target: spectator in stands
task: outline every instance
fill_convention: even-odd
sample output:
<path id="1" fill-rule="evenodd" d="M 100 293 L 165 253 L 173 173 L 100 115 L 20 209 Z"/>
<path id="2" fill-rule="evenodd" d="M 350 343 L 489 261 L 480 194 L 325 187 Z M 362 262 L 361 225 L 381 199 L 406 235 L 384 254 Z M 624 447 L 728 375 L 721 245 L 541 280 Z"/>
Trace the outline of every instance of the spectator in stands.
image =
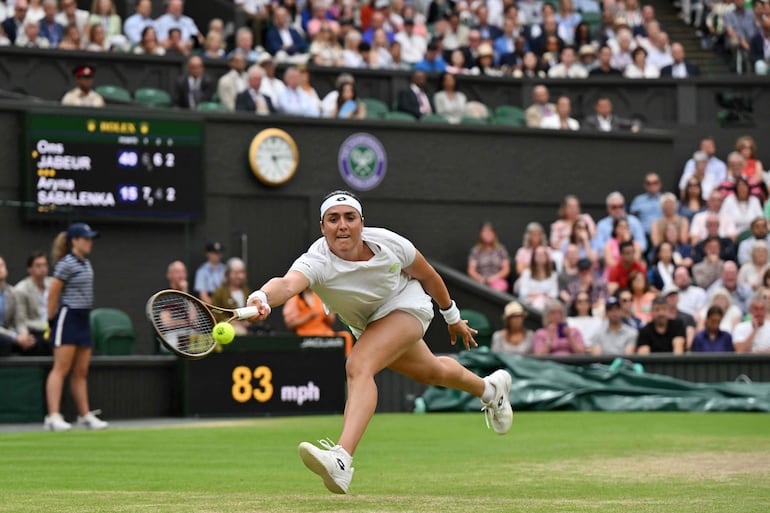
<path id="1" fill-rule="evenodd" d="M 737 256 L 737 261 L 739 265 L 741 265 L 751 261 L 751 253 L 753 250 L 754 242 L 758 241 L 762 241 L 770 245 L 770 235 L 768 232 L 768 222 L 764 217 L 758 216 L 752 222 L 750 228 L 751 232 L 749 236 L 742 240 L 738 247 Z"/>
<path id="2" fill-rule="evenodd" d="M 482 43 L 478 49 L 475 67 L 480 75 L 484 76 L 499 77 L 503 75 L 502 71 L 494 67 L 494 51 L 492 47 L 489 43 Z"/>
<path id="3" fill-rule="evenodd" d="M 556 116 L 545 117 L 542 121 L 540 127 L 546 129 L 569 130 L 579 130 L 580 124 L 577 120 L 571 117 L 571 101 L 569 97 L 565 96 L 561 96 L 557 99 L 556 106 Z"/>
<path id="4" fill-rule="evenodd" d="M 18 344 L 14 349 L 21 350 L 19 354 L 28 355 L 52 355 L 52 349 L 48 339 L 50 334 L 49 330 L 47 312 L 47 300 L 51 279 L 48 275 L 48 259 L 45 253 L 41 251 L 34 251 L 27 260 L 27 277 L 17 283 L 14 289 L 19 314 L 24 320 L 27 331 L 34 339 L 34 344 L 25 348 Z"/>
<path id="5" fill-rule="evenodd" d="M 242 14 L 246 19 L 246 25 L 251 29 L 254 36 L 254 40 L 257 45 L 263 45 L 262 36 L 269 22 L 269 16 L 270 4 L 263 0 L 235 0 L 235 6 L 238 12 Z"/>
<path id="6" fill-rule="evenodd" d="M 415 23 L 413 18 L 405 18 L 404 23 L 403 30 L 399 32 L 395 35 L 395 40 L 401 44 L 401 56 L 403 61 L 413 66 L 422 60 L 423 56 L 426 52 L 427 48 L 427 39 L 422 35 L 415 33 Z"/>
<path id="7" fill-rule="evenodd" d="M 77 423 L 91 429 L 103 429 L 108 427 L 108 423 L 98 418 L 95 412 L 90 411 L 88 396 L 87 376 L 92 352 L 92 344 L 89 320 L 90 312 L 93 306 L 93 270 L 89 259 L 93 246 L 93 239 L 99 235 L 85 223 L 75 223 L 57 235 L 53 245 L 53 260 L 55 264 L 47 301 L 47 314 L 51 331 L 54 356 L 53 366 L 47 378 L 46 393 L 48 412 L 44 424 L 46 430 L 65 431 L 70 429 L 72 425 L 64 420 L 60 412 L 61 399 L 65 378 L 70 374 L 70 386 L 78 413 Z"/>
<path id="8" fill-rule="evenodd" d="M 623 312 L 619 301 L 616 297 L 612 296 L 607 299 L 605 310 L 605 317 L 598 329 L 594 334 L 588 345 L 588 351 L 592 354 L 596 356 L 604 354 L 613 355 L 633 354 L 635 349 L 635 345 L 638 334 L 637 330 L 623 322 Z"/>
<path id="9" fill-rule="evenodd" d="M 599 65 L 596 52 L 592 44 L 586 43 L 579 47 L 578 54 L 578 59 L 579 63 L 586 71 L 589 76 L 590 72 Z"/>
<path id="10" fill-rule="evenodd" d="M 65 29 L 63 37 L 57 48 L 61 50 L 83 50 L 83 44 L 80 32 L 75 25 L 68 25 Z"/>
<path id="11" fill-rule="evenodd" d="M 194 285 L 194 291 L 200 299 L 207 303 L 211 303 L 211 298 L 214 291 L 224 282 L 225 266 L 222 262 L 222 258 L 224 247 L 220 242 L 214 241 L 206 244 L 206 262 L 200 265 L 196 271 Z"/>
<path id="12" fill-rule="evenodd" d="M 645 79 L 659 78 L 660 74 L 660 70 L 652 64 L 646 62 L 648 52 L 643 47 L 639 46 L 632 51 L 632 62 L 625 67 L 623 76 L 627 78 L 637 79 L 638 78 L 647 78 Z"/>
<path id="13" fill-rule="evenodd" d="M 745 314 L 748 310 L 748 304 L 753 293 L 752 289 L 748 286 L 738 282 L 738 267 L 736 263 L 732 261 L 726 261 L 722 267 L 720 277 L 707 288 L 707 295 L 712 296 L 716 290 L 722 288 L 726 289 L 731 296 L 732 302 Z"/>
<path id="14" fill-rule="evenodd" d="M 563 303 L 568 304 L 572 301 L 572 297 L 569 291 L 569 287 L 578 280 L 578 276 L 579 272 L 578 265 L 581 260 L 577 246 L 573 244 L 567 244 L 563 253 L 562 267 L 557 276 L 557 280 L 559 291 L 559 298 Z"/>
<path id="15" fill-rule="evenodd" d="M 612 237 L 608 240 L 603 249 L 603 263 L 604 267 L 607 272 L 621 260 L 621 253 L 620 246 L 625 242 L 631 242 L 634 248 L 635 258 L 638 262 L 642 260 L 643 254 L 640 243 L 634 239 L 631 233 L 629 223 L 627 217 L 619 217 L 613 220 L 613 226 Z"/>
<path id="16" fill-rule="evenodd" d="M 735 182 L 735 194 L 728 195 L 724 200 L 720 212 L 720 217 L 730 217 L 734 221 L 736 229 L 740 233 L 750 228 L 752 220 L 763 216 L 763 210 L 760 201 L 756 196 L 751 194 L 751 189 L 748 180 L 741 176 Z"/>
<path id="17" fill-rule="evenodd" d="M 558 289 L 557 274 L 554 269 L 554 265 L 551 259 L 548 247 L 543 245 L 535 248 L 532 253 L 532 258 L 529 267 L 522 272 L 518 282 L 518 295 L 525 303 L 538 310 L 543 310 L 549 299 L 557 299 L 559 295 Z"/>
<path id="18" fill-rule="evenodd" d="M 232 257 L 225 264 L 224 278 L 222 284 L 216 289 L 211 297 L 211 304 L 219 307 L 231 309 L 241 308 L 246 306 L 246 301 L 251 291 L 247 284 L 247 275 L 245 263 L 240 258 Z M 234 328 L 237 335 L 245 335 L 248 331 L 248 321 L 242 320 L 230 321 Z M 230 314 L 214 314 L 218 322 L 226 321 Z"/>
<path id="19" fill-rule="evenodd" d="M 749 306 L 750 319 L 744 321 L 736 325 L 732 331 L 733 344 L 736 352 L 748 352 L 763 353 L 770 352 L 770 323 L 767 322 L 766 304 L 770 297 L 770 290 L 762 288 L 753 295 Z"/>
<path id="20" fill-rule="evenodd" d="M 660 216 L 652 221 L 650 235 L 651 245 L 656 246 L 666 239 L 666 230 L 669 226 L 674 225 L 677 232 L 676 241 L 680 243 L 687 243 L 689 235 L 689 223 L 687 219 L 677 213 L 678 207 L 678 202 L 675 195 L 667 192 L 661 195 L 659 203 L 660 212 Z"/>
<path id="21" fill-rule="evenodd" d="M 424 71 L 417 70 L 412 74 L 412 78 L 409 87 L 403 90 L 398 93 L 396 110 L 410 114 L 418 119 L 425 115 L 432 114 L 435 110 L 430 98 L 425 91 L 426 75 Z"/>
<path id="22" fill-rule="evenodd" d="M 289 299 L 284 305 L 282 313 L 286 327 L 300 336 L 316 336 L 331 337 L 336 336 L 345 338 L 346 355 L 352 350 L 353 341 L 352 334 L 347 331 L 337 331 L 333 328 L 337 316 L 332 312 L 327 312 L 321 299 L 312 289 L 308 288 Z"/>
<path id="23" fill-rule="evenodd" d="M 367 63 L 364 59 L 359 48 L 364 44 L 369 45 L 363 42 L 360 32 L 353 30 L 348 32 L 344 39 L 344 48 L 342 53 L 343 65 L 344 67 L 353 68 L 363 68 L 367 67 Z"/>
<path id="24" fill-rule="evenodd" d="M 122 21 L 117 12 L 115 5 L 112 0 L 93 0 L 89 20 L 89 25 L 93 26 L 99 24 L 104 27 L 106 39 L 110 41 L 116 36 L 124 37 L 122 31 Z"/>
<path id="25" fill-rule="evenodd" d="M 181 260 L 175 260 L 170 263 L 167 268 L 166 278 L 168 282 L 168 288 L 172 290 L 176 290 L 187 293 L 189 288 L 186 265 Z"/>
<path id="26" fill-rule="evenodd" d="M 761 286 L 763 276 L 768 264 L 768 243 L 763 240 L 751 240 L 750 259 L 741 265 L 738 276 L 738 282 L 748 286 L 755 290 Z"/>
<path id="27" fill-rule="evenodd" d="M 664 226 L 664 235 L 663 242 L 668 242 L 673 247 L 673 261 L 675 265 L 683 265 L 689 269 L 694 263 L 692 256 L 692 248 L 687 238 L 681 240 L 681 234 L 678 225 L 674 223 L 669 223 Z"/>
<path id="28" fill-rule="evenodd" d="M 612 52 L 611 47 L 604 45 L 599 48 L 598 55 L 597 64 L 594 68 L 590 70 L 589 75 L 591 77 L 619 77 L 623 74 L 617 69 L 613 68 L 611 64 Z"/>
<path id="29" fill-rule="evenodd" d="M 293 27 L 289 24 L 289 11 L 284 7 L 277 7 L 273 17 L 273 27 L 267 31 L 265 47 L 269 53 L 279 60 L 286 60 L 288 57 L 307 52 L 307 43 L 298 30 Z"/>
<path id="30" fill-rule="evenodd" d="M 588 228 L 589 234 L 592 238 L 596 228 L 594 222 L 590 215 L 586 213 L 581 213 L 580 203 L 578 198 L 573 195 L 568 195 L 563 199 L 558 212 L 559 218 L 550 225 L 550 243 L 552 248 L 558 250 L 563 249 L 564 243 L 569 241 L 573 228 L 574 223 L 579 219 L 583 220 Z"/>
<path id="31" fill-rule="evenodd" d="M 566 46 L 561 50 L 559 63 L 548 70 L 548 78 L 586 78 L 588 73 L 581 63 L 577 59 L 576 53 L 574 48 L 570 46 Z"/>
<path id="32" fill-rule="evenodd" d="M 156 30 L 160 38 L 161 44 L 168 49 L 170 43 L 167 39 L 172 28 L 177 28 L 180 32 L 181 45 L 185 47 L 188 52 L 195 45 L 201 46 L 203 43 L 203 37 L 194 21 L 183 13 L 184 8 L 184 4 L 182 0 L 168 0 L 166 13 L 160 16 L 155 22 Z"/>
<path id="33" fill-rule="evenodd" d="M 518 301 L 511 301 L 505 307 L 503 314 L 503 329 L 494 332 L 492 336 L 490 350 L 495 353 L 506 354 L 527 355 L 532 353 L 533 337 L 533 332 L 525 327 L 524 323 L 527 313 Z"/>
<path id="34" fill-rule="evenodd" d="M 611 238 L 615 225 L 615 219 L 622 217 L 627 218 L 632 237 L 639 245 L 639 249 L 643 255 L 647 248 L 646 236 L 643 226 L 637 217 L 629 215 L 625 212 L 625 201 L 623 195 L 617 191 L 613 191 L 606 197 L 607 216 L 603 218 L 597 223 L 595 236 L 593 242 L 594 249 L 602 253 L 607 242 Z"/>
<path id="35" fill-rule="evenodd" d="M 24 309 L 19 304 L 21 300 L 12 286 L 7 282 L 8 272 L 4 258 L 0 257 L 0 356 L 7 356 L 12 353 L 22 353 L 36 348 L 36 341 L 34 336 L 29 332 L 24 315 Z"/>
<path id="36" fill-rule="evenodd" d="M 489 41 L 493 41 L 502 35 L 502 29 L 498 26 L 490 22 L 489 17 L 489 11 L 488 6 L 484 3 L 480 3 L 476 9 L 476 17 L 478 21 L 477 24 L 472 27 L 475 30 L 479 31 L 482 40 Z"/>
<path id="37" fill-rule="evenodd" d="M 732 337 L 730 333 L 719 328 L 723 318 L 723 311 L 717 306 L 712 306 L 707 311 L 705 323 L 705 328 L 697 333 L 694 338 L 691 350 L 693 352 L 734 352 Z"/>
<path id="38" fill-rule="evenodd" d="M 701 184 L 694 175 L 686 183 L 685 189 L 681 193 L 681 201 L 678 208 L 678 214 L 688 220 L 688 225 L 690 225 L 695 215 L 706 210 L 706 207 L 702 192 Z M 689 232 L 687 239 L 689 241 Z"/>
<path id="39" fill-rule="evenodd" d="M 256 63 L 264 70 L 264 74 L 262 80 L 260 88 L 260 92 L 269 97 L 274 107 L 278 105 L 278 96 L 284 91 L 286 87 L 283 81 L 275 77 L 275 64 L 271 55 L 267 52 L 263 52 Z"/>
<path id="40" fill-rule="evenodd" d="M 706 315 L 709 308 L 713 306 L 718 306 L 724 312 L 724 316 L 721 322 L 721 329 L 728 332 L 732 332 L 737 325 L 743 319 L 744 315 L 739 306 L 735 304 L 729 291 L 722 287 L 715 289 L 713 294 L 709 299 L 707 303 L 700 311 L 698 316 L 699 320 L 697 328 L 700 331 L 705 325 Z"/>
<path id="41" fill-rule="evenodd" d="M 431 72 L 444 72 L 446 69 L 446 63 L 441 55 L 440 46 L 438 41 L 434 40 L 428 43 L 424 58 L 414 65 L 414 69 L 418 71 Z"/>
<path id="42" fill-rule="evenodd" d="M 651 288 L 647 276 L 647 272 L 633 271 L 628 275 L 628 288 L 631 292 L 633 313 L 644 325 L 652 320 L 652 303 L 657 295 Z"/>
<path id="43" fill-rule="evenodd" d="M 340 86 L 338 93 L 338 99 L 335 113 L 333 117 L 343 119 L 366 119 L 366 104 L 358 98 L 354 82 L 343 82 Z"/>
<path id="44" fill-rule="evenodd" d="M 76 87 L 65 94 L 61 101 L 62 105 L 88 107 L 104 107 L 105 103 L 103 97 L 93 90 L 93 79 L 95 71 L 93 67 L 86 65 L 77 66 L 73 71 L 75 79 Z"/>
<path id="45" fill-rule="evenodd" d="M 697 286 L 692 283 L 688 269 L 683 266 L 677 266 L 674 271 L 673 278 L 674 284 L 678 289 L 678 308 L 682 311 L 694 317 L 698 322 L 698 312 L 707 302 L 707 298 L 705 290 Z"/>
<path id="46" fill-rule="evenodd" d="M 334 35 L 335 34 L 339 33 L 339 24 L 328 11 L 329 4 L 324 0 L 314 1 L 310 7 L 311 14 L 305 25 L 307 38 L 312 40 L 324 26 L 328 27 Z"/>
<path id="47" fill-rule="evenodd" d="M 675 319 L 681 321 L 685 327 L 685 345 L 686 351 L 690 349 L 692 345 L 693 339 L 697 330 L 697 325 L 695 317 L 679 309 L 679 289 L 674 285 L 669 285 L 661 291 L 661 296 L 665 298 L 668 306 L 668 314 L 670 319 Z"/>
<path id="48" fill-rule="evenodd" d="M 247 112 L 259 115 L 267 115 L 276 111 L 275 106 L 270 97 L 262 92 L 262 85 L 264 82 L 264 70 L 257 65 L 253 65 L 249 69 L 247 74 L 248 88 L 244 91 L 237 94 L 235 101 L 235 110 L 241 112 Z"/>
<path id="49" fill-rule="evenodd" d="M 622 316 L 622 322 L 626 325 L 638 331 L 643 325 L 641 321 L 633 315 L 633 302 L 631 293 L 627 288 L 616 290 L 614 295 L 618 300 L 621 306 Z"/>
<path id="50" fill-rule="evenodd" d="M 248 63 L 252 63 L 257 62 L 260 56 L 259 52 L 255 49 L 254 44 L 252 31 L 246 27 L 241 27 L 236 33 L 236 47 L 231 51 L 230 56 L 234 52 L 238 51 L 243 55 Z"/>
<path id="51" fill-rule="evenodd" d="M 753 11 L 745 7 L 745 0 L 732 0 L 735 8 L 724 16 L 724 24 L 727 46 L 733 54 L 734 63 L 736 70 L 739 74 L 748 71 L 748 62 L 749 43 L 758 31 Z"/>
<path id="52" fill-rule="evenodd" d="M 767 188 L 761 178 L 756 176 L 750 178 L 744 175 L 744 170 L 746 166 L 746 162 L 744 157 L 739 151 L 733 151 L 728 154 L 727 161 L 727 174 L 726 179 L 719 184 L 719 190 L 725 198 L 730 195 L 734 194 L 738 180 L 742 178 L 747 181 L 750 190 L 750 194 L 764 201 L 767 195 Z"/>
<path id="53" fill-rule="evenodd" d="M 590 228 L 589 224 L 582 219 L 578 219 L 572 226 L 572 232 L 568 240 L 563 243 L 561 248 L 562 254 L 567 244 L 575 245 L 578 250 L 580 258 L 586 258 L 596 265 L 599 261 L 599 254 L 593 249 Z"/>
<path id="54" fill-rule="evenodd" d="M 154 55 L 161 56 L 166 54 L 166 49 L 159 44 L 154 26 L 148 26 L 143 29 L 141 37 L 140 43 L 133 48 L 133 53 L 141 55 Z"/>
<path id="55" fill-rule="evenodd" d="M 175 103 L 178 107 L 194 110 L 199 105 L 204 102 L 210 102 L 216 89 L 216 83 L 205 72 L 203 60 L 198 56 L 191 56 L 187 61 L 187 73 L 176 80 L 174 93 Z"/>
<path id="56" fill-rule="evenodd" d="M 98 52 L 106 52 L 110 50 L 104 26 L 100 24 L 92 24 L 89 29 L 88 40 L 85 48 L 87 51 Z"/>
<path id="57" fill-rule="evenodd" d="M 618 290 L 628 287 L 631 273 L 636 272 L 646 274 L 646 266 L 636 258 L 636 250 L 633 241 L 626 241 L 620 244 L 620 259 L 617 264 L 608 269 L 607 275 L 608 287 L 609 294 L 611 294 Z"/>
<path id="58" fill-rule="evenodd" d="M 449 73 L 445 72 L 440 75 L 439 82 L 439 89 L 433 97 L 433 102 L 436 108 L 436 113 L 442 116 L 453 124 L 458 124 L 465 113 L 467 100 L 465 94 L 457 90 L 455 77 Z"/>
<path id="59" fill-rule="evenodd" d="M 143 33 L 146 27 L 154 27 L 154 21 L 151 16 L 152 10 L 152 0 L 138 0 L 135 6 L 135 13 L 125 19 L 123 27 L 123 32 L 131 44 L 136 45 L 142 41 L 144 35 Z M 76 0 L 65 0 L 73 3 Z"/>
<path id="60" fill-rule="evenodd" d="M 538 222 L 531 222 L 526 225 L 521 247 L 517 249 L 515 256 L 515 266 L 517 274 L 521 274 L 531 263 L 533 251 L 538 247 L 547 245 L 547 241 L 544 229 Z M 549 250 L 549 256 L 553 253 Z"/>
<path id="61" fill-rule="evenodd" d="M 659 175 L 655 173 L 648 173 L 645 177 L 644 184 L 645 192 L 637 196 L 633 199 L 629 208 L 630 213 L 638 218 L 641 223 L 647 236 L 650 236 L 654 221 L 660 218 L 663 214 L 661 202 L 662 197 L 661 190 L 661 183 Z M 657 245 L 662 239 L 662 235 L 656 239 L 651 241 L 653 245 Z M 673 215 L 676 214 L 674 210 Z"/>
<path id="62" fill-rule="evenodd" d="M 329 25 L 327 24 L 322 24 L 312 41 L 309 51 L 313 64 L 320 66 L 324 66 L 339 67 L 343 65 L 343 50 Z"/>
<path id="63" fill-rule="evenodd" d="M 27 12 L 26 16 L 25 21 L 29 22 L 33 22 L 37 24 L 44 16 L 44 10 L 42 6 L 42 0 L 29 0 Z"/>
<path id="64" fill-rule="evenodd" d="M 717 236 L 708 236 L 702 243 L 703 258 L 699 261 L 697 259 L 697 246 L 696 249 L 696 262 L 692 268 L 694 282 L 701 288 L 708 289 L 719 277 L 722 271 L 722 268 L 725 262 L 720 255 L 720 238 Z"/>
<path id="65" fill-rule="evenodd" d="M 638 132 L 640 128 L 638 124 L 627 119 L 613 115 L 613 106 L 611 100 L 606 97 L 599 97 L 596 102 L 594 108 L 594 114 L 590 115 L 585 118 L 582 126 L 588 129 L 606 132 L 615 131 L 624 131 L 629 130 L 632 132 Z"/>
<path id="66" fill-rule="evenodd" d="M 370 51 L 368 55 L 368 66 L 372 69 L 393 69 L 393 61 L 390 52 L 390 44 L 387 39 L 386 33 L 383 28 L 379 28 L 374 33 Z"/>
<path id="67" fill-rule="evenodd" d="M 704 199 L 709 198 L 712 190 L 717 187 L 727 177 L 727 168 L 725 163 L 716 156 L 716 148 L 714 139 L 711 137 L 706 137 L 701 140 L 698 151 L 694 153 L 692 158 L 687 161 L 684 167 L 679 184 L 680 190 L 684 188 L 684 185 L 689 178 L 694 175 L 699 178 L 703 189 L 703 195 Z M 705 158 L 706 165 L 701 176 L 697 162 L 703 162 Z"/>
<path id="68" fill-rule="evenodd" d="M 15 44 L 17 37 L 24 32 L 24 23 L 28 9 L 28 4 L 27 0 L 16 0 L 13 10 L 14 13 L 12 17 L 9 17 L 2 21 L 2 27 L 11 44 Z"/>
<path id="69" fill-rule="evenodd" d="M 695 77 L 701 75 L 698 66 L 686 60 L 684 47 L 678 42 L 671 43 L 671 52 L 672 64 L 661 67 L 660 77 L 684 78 Z"/>
<path id="70" fill-rule="evenodd" d="M 738 233 L 733 220 L 729 217 L 721 213 L 721 209 L 723 202 L 722 194 L 717 190 L 713 190 L 709 196 L 706 210 L 694 215 L 690 228 L 690 238 L 694 251 L 694 258 L 696 262 L 700 261 L 697 249 L 697 245 L 703 240 L 710 235 L 715 235 L 722 239 L 727 238 L 732 240 L 736 237 Z M 734 252 L 731 258 L 735 258 Z"/>
<path id="71" fill-rule="evenodd" d="M 39 32 L 40 30 L 39 22 L 31 21 L 25 21 L 24 26 L 24 31 L 16 36 L 15 46 L 26 48 L 35 48 L 46 49 L 50 48 L 50 42 L 45 38 L 41 36 Z"/>
<path id="72" fill-rule="evenodd" d="M 210 31 L 205 37 L 203 47 L 199 53 L 204 58 L 214 60 L 225 58 L 225 52 L 221 34 L 217 31 Z M 248 34 L 252 34 L 249 30 Z"/>
<path id="73" fill-rule="evenodd" d="M 672 352 L 676 354 L 682 354 L 685 349 L 685 328 L 681 321 L 669 318 L 666 297 L 656 297 L 652 306 L 652 321 L 640 329 L 636 343 L 636 353 L 641 354 L 664 352 Z"/>
<path id="74" fill-rule="evenodd" d="M 543 327 L 535 332 L 533 339 L 533 349 L 535 355 L 559 355 L 582 354 L 586 352 L 584 341 L 580 331 L 567 325 L 565 317 L 564 307 L 558 300 L 548 300 L 543 313 Z"/>
<path id="75" fill-rule="evenodd" d="M 743 176 L 750 180 L 763 180 L 764 166 L 762 162 L 756 158 L 756 143 L 753 137 L 749 136 L 743 136 L 736 139 L 735 151 L 739 152 L 744 157 L 744 166 L 742 172 Z"/>
<path id="76" fill-rule="evenodd" d="M 285 89 L 278 96 L 278 102 L 276 106 L 276 110 L 285 114 L 308 117 L 318 117 L 320 114 L 320 106 L 305 90 L 300 87 L 301 83 L 300 71 L 294 66 L 287 68 L 284 74 Z"/>
<path id="77" fill-rule="evenodd" d="M 50 48 L 57 48 L 64 35 L 64 26 L 57 21 L 56 22 L 57 8 L 57 0 L 44 0 L 42 4 L 44 11 L 44 16 L 39 22 L 39 32 L 40 36 L 48 40 Z"/>
<path id="78" fill-rule="evenodd" d="M 673 275 L 676 264 L 674 261 L 674 252 L 673 245 L 667 241 L 662 241 L 656 248 L 655 254 L 650 271 L 650 283 L 652 287 L 660 291 L 666 287 L 673 285 Z"/>
<path id="79" fill-rule="evenodd" d="M 591 302 L 591 308 L 598 312 L 603 310 L 605 302 L 609 295 L 608 291 L 607 282 L 595 272 L 595 265 L 590 259 L 582 258 L 578 261 L 577 268 L 578 270 L 577 279 L 570 282 L 566 287 L 567 295 L 561 294 L 560 297 L 566 300 L 566 304 L 572 304 L 579 293 L 583 292 L 589 295 Z"/>
<path id="80" fill-rule="evenodd" d="M 539 128 L 545 118 L 557 116 L 556 112 L 556 108 L 554 104 L 549 102 L 549 91 L 545 85 L 540 84 L 533 87 L 533 104 L 525 110 L 526 125 L 531 128 Z"/>
<path id="81" fill-rule="evenodd" d="M 593 311 L 590 293 L 585 292 L 579 292 L 569 306 L 567 322 L 570 327 L 578 330 L 581 334 L 585 343 L 590 342 L 594 337 L 600 328 L 602 320 L 600 315 Z"/>
<path id="82" fill-rule="evenodd" d="M 551 52 L 555 53 L 557 58 L 560 51 L 564 48 L 565 44 L 558 34 L 558 24 L 553 13 L 553 7 L 549 4 L 545 4 L 543 8 L 543 21 L 541 25 L 532 28 L 530 35 L 532 51 L 542 57 L 545 53 Z"/>
<path id="83" fill-rule="evenodd" d="M 499 291 L 505 292 L 509 289 L 507 280 L 510 274 L 510 258 L 505 246 L 501 244 L 492 223 L 486 221 L 480 228 L 477 240 L 469 255 L 467 267 L 467 274 L 476 281 Z"/>
<path id="84" fill-rule="evenodd" d="M 355 79 L 350 73 L 342 73 L 337 76 L 335 82 L 334 89 L 324 96 L 321 103 L 321 108 L 323 117 L 331 118 L 336 116 L 337 108 L 337 102 L 339 98 L 339 90 L 344 83 L 350 83 L 355 84 Z"/>
<path id="85" fill-rule="evenodd" d="M 634 59 L 632 53 L 636 48 L 631 31 L 627 28 L 621 28 L 618 32 L 615 40 L 608 40 L 608 44 L 612 50 L 612 55 L 610 64 L 613 68 L 624 71 L 633 64 Z"/>
<path id="86" fill-rule="evenodd" d="M 766 15 L 762 19 L 760 23 L 760 28 L 749 43 L 749 60 L 754 70 L 755 74 L 760 75 L 767 75 L 770 68 L 770 16 Z"/>
<path id="87" fill-rule="evenodd" d="M 647 44 L 643 46 L 648 52 L 647 64 L 660 70 L 673 64 L 673 59 L 669 42 L 669 37 L 667 33 L 657 28 L 654 34 L 650 35 L 648 39 Z"/>
<path id="88" fill-rule="evenodd" d="M 247 89 L 248 85 L 248 75 L 245 70 L 247 62 L 245 56 L 240 50 L 237 49 L 229 54 L 228 61 L 229 71 L 220 77 L 217 83 L 217 95 L 221 104 L 231 111 L 235 110 L 236 97 Z"/>

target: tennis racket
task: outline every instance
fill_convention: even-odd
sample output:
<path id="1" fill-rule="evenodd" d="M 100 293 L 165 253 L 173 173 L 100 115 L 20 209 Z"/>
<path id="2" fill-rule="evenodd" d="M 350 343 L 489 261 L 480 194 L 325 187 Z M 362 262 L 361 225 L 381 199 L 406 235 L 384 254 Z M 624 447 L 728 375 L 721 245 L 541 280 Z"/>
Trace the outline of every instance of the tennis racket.
<path id="1" fill-rule="evenodd" d="M 217 321 L 213 314 L 231 314 L 227 322 L 251 318 L 259 313 L 256 305 L 235 309 L 222 308 L 207 304 L 192 295 L 176 290 L 163 290 L 151 296 L 146 305 L 146 315 L 162 344 L 173 353 L 188 359 L 197 359 L 205 357 L 213 351 L 216 345 L 212 332 Z"/>

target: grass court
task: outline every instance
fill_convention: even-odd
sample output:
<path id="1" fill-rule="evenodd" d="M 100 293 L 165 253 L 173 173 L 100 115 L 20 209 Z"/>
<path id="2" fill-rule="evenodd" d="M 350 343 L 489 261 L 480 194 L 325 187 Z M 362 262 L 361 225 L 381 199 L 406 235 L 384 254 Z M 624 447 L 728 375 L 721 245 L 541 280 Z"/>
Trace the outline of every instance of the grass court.
<path id="1" fill-rule="evenodd" d="M 354 459 L 355 474 L 349 496 L 331 495 L 318 477 L 304 468 L 297 454 L 296 444 L 327 436 L 337 438 L 341 424 L 341 416 L 269 418 L 201 423 L 171 427 L 129 428 L 117 426 L 101 433 L 76 430 L 67 433 L 25 432 L 0 434 L 0 513 L 161 512 L 165 513 L 332 512 L 434 513 L 503 512 L 695 512 L 766 513 L 770 503 L 770 417 L 764 414 L 620 413 L 515 413 L 513 430 L 503 437 L 485 428 L 483 414 L 376 414 Z"/>

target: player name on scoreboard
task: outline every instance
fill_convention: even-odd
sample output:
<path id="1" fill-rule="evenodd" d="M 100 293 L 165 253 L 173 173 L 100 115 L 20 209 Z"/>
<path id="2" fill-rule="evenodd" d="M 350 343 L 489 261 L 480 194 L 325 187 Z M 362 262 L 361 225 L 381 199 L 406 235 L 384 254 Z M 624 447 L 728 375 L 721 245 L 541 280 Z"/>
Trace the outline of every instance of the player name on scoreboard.
<path id="1" fill-rule="evenodd" d="M 61 213 L 81 218 L 122 219 L 157 219 L 180 220 L 200 218 L 203 214 L 202 124 L 198 121 L 161 119 L 119 120 L 70 115 L 32 113 L 27 116 L 26 144 L 27 154 L 23 170 L 26 180 L 27 200 L 38 206 L 31 217 L 51 217 Z"/>

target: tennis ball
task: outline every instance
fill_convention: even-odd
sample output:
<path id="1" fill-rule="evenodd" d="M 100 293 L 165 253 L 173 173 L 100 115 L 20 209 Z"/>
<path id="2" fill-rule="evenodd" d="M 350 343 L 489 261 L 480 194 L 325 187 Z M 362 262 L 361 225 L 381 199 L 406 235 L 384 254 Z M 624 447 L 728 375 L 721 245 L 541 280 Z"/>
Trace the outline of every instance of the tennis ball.
<path id="1" fill-rule="evenodd" d="M 213 337 L 218 343 L 223 344 L 228 344 L 233 341 L 235 335 L 235 331 L 233 327 L 230 323 L 224 322 L 220 322 L 214 326 L 213 331 Z"/>

